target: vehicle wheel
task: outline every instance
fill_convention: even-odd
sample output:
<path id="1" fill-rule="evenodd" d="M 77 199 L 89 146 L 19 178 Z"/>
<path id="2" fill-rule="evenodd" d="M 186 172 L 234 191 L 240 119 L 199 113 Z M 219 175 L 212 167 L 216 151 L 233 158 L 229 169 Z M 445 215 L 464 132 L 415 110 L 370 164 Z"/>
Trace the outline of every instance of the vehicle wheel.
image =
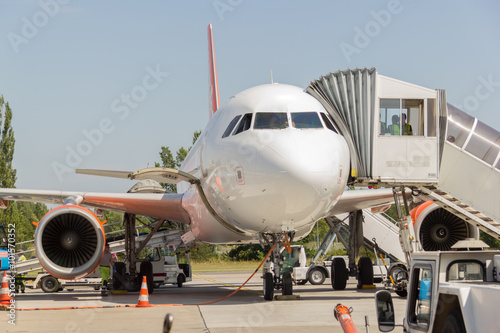
<path id="1" fill-rule="evenodd" d="M 304 285 L 308 282 L 307 278 L 306 280 L 300 280 L 296 283 L 299 285 Z"/>
<path id="2" fill-rule="evenodd" d="M 184 280 L 185 282 L 185 278 L 183 274 L 179 274 L 177 277 L 177 285 L 180 289 L 183 285 Z"/>
<path id="3" fill-rule="evenodd" d="M 124 288 L 124 279 L 126 272 L 126 268 L 125 263 L 121 262 L 117 262 L 113 265 L 116 269 L 117 270 L 113 272 L 113 289 L 116 290 L 120 290 Z M 99 288 L 95 289 L 99 291 Z"/>
<path id="4" fill-rule="evenodd" d="M 44 292 L 49 293 L 57 292 L 59 289 L 59 284 L 58 279 L 50 275 L 43 278 L 42 277 L 41 284 L 41 288 Z"/>
<path id="5" fill-rule="evenodd" d="M 326 278 L 324 273 L 322 269 L 318 268 L 313 268 L 309 274 L 309 282 L 313 285 L 319 285 L 323 284 Z"/>
<path id="6" fill-rule="evenodd" d="M 443 325 L 443 328 L 442 332 L 445 333 L 466 333 L 465 325 L 464 325 L 462 313 L 461 313 L 460 309 L 456 308 L 450 312 L 446 318 Z"/>
<path id="7" fill-rule="evenodd" d="M 389 269 L 388 275 L 391 277 L 394 282 L 397 282 L 396 277 L 402 273 L 403 273 L 404 278 L 407 278 L 408 275 L 407 270 L 405 266 L 401 264 L 394 264 L 396 265 L 391 265 L 391 267 Z"/>
<path id="8" fill-rule="evenodd" d="M 340 258 L 333 258 L 332 264 L 331 267 L 331 280 L 332 286 L 334 290 L 343 290 L 346 288 L 347 276 L 347 270 L 346 265 L 344 259 Z"/>
<path id="9" fill-rule="evenodd" d="M 143 261 L 145 262 L 141 262 L 140 269 L 140 280 L 142 285 L 143 276 L 146 276 L 148 289 L 148 294 L 152 294 L 154 291 L 154 283 L 153 268 L 151 262 L 147 261 Z"/>
<path id="10" fill-rule="evenodd" d="M 287 272 L 283 274 L 283 286 L 282 295 L 292 295 L 293 293 L 293 280 L 290 272 Z"/>
<path id="11" fill-rule="evenodd" d="M 263 283 L 264 299 L 267 300 L 272 300 L 274 295 L 274 281 L 273 274 L 269 272 L 268 272 L 264 274 Z"/>
<path id="12" fill-rule="evenodd" d="M 368 257 L 361 257 L 358 262 L 358 286 L 367 285 L 373 285 L 373 265 L 371 259 Z"/>
<path id="13" fill-rule="evenodd" d="M 401 264 L 395 264 L 390 267 L 388 273 L 389 277 L 392 277 L 392 282 L 393 280 L 396 284 L 398 282 L 397 281 L 396 277 L 402 273 L 403 275 L 403 279 L 407 279 L 408 274 L 405 266 Z M 393 291 L 399 296 L 405 298 L 407 297 L 408 293 L 407 289 L 400 290 L 396 289 Z"/>

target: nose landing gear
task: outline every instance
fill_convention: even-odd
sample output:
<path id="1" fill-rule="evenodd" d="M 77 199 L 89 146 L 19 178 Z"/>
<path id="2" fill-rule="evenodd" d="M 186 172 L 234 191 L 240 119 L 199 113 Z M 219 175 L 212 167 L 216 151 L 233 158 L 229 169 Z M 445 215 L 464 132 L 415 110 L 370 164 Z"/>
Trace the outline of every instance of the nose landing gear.
<path id="1" fill-rule="evenodd" d="M 274 290 L 282 290 L 282 295 L 293 295 L 293 281 L 291 268 L 284 267 L 284 261 L 281 253 L 290 253 L 291 251 L 289 239 L 292 239 L 293 233 L 286 234 L 284 231 L 283 233 L 271 234 L 261 234 L 261 243 L 264 245 L 269 245 L 273 247 L 270 255 L 267 259 L 263 266 L 263 291 L 265 300 L 272 300 L 274 297 Z"/>

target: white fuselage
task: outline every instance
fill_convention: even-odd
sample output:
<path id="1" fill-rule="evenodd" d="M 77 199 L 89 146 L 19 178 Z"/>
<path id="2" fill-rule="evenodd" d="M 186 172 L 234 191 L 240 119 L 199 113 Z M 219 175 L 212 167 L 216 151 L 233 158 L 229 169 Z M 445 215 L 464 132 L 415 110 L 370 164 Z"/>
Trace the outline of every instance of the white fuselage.
<path id="1" fill-rule="evenodd" d="M 296 238 L 307 236 L 315 221 L 324 217 L 335 204 L 345 188 L 350 168 L 348 147 L 343 137 L 334 131 L 326 111 L 318 101 L 298 87 L 279 84 L 269 84 L 248 89 L 236 95 L 216 112 L 186 158 L 181 169 L 198 177 L 210 204 L 222 219 L 245 234 L 240 234 L 230 231 L 214 218 L 205 207 L 195 186 L 185 183 L 179 183 L 178 192 L 184 192 L 182 204 L 190 216 L 192 233 L 200 240 L 211 242 L 231 242 L 256 240 L 259 233 L 278 233 L 284 230 L 296 232 Z"/>

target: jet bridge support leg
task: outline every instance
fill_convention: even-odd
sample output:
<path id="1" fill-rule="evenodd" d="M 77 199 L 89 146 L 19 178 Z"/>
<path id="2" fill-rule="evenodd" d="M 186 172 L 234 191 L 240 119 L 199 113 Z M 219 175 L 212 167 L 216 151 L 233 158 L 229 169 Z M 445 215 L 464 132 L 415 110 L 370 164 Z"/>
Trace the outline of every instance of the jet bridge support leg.
<path id="1" fill-rule="evenodd" d="M 356 259 L 359 254 L 359 250 L 364 241 L 363 234 L 363 212 L 360 210 L 352 212 L 349 216 L 349 242 L 347 250 L 348 255 L 349 259 L 349 270 L 350 276 L 357 276 L 358 270 L 356 263 Z"/>

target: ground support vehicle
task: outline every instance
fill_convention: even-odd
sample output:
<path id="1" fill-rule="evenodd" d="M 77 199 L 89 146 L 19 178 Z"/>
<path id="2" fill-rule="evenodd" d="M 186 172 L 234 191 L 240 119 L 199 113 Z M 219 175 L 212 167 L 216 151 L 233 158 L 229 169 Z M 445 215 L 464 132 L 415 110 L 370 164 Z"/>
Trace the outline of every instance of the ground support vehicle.
<path id="1" fill-rule="evenodd" d="M 406 312 L 406 317 L 403 321 L 404 331 L 413 332 L 496 332 L 500 326 L 500 318 L 496 307 L 497 301 L 500 297 L 500 251 L 438 251 L 413 253 L 409 273 L 408 296 Z M 383 290 L 376 293 L 376 307 L 380 331 L 390 331 L 395 327 L 394 309 L 390 292 Z M 456 249 L 463 248 L 466 241 L 461 241 L 452 247 Z M 482 242 L 474 239 L 474 243 Z"/>
<path id="2" fill-rule="evenodd" d="M 309 282 L 314 285 L 318 285 L 323 284 L 326 278 L 329 278 L 329 272 L 324 266 L 315 264 L 307 265 L 307 261 L 304 247 L 301 245 L 291 245 L 291 251 L 290 255 L 284 248 L 281 254 L 283 258 L 283 272 L 291 272 L 293 281 L 301 285 L 305 284 Z"/>
<path id="3" fill-rule="evenodd" d="M 90 274 L 84 278 L 68 280 L 64 279 L 59 279 L 53 276 L 48 273 L 40 273 L 34 278 L 27 277 L 23 279 L 26 281 L 26 287 L 35 289 L 40 288 L 47 293 L 51 293 L 61 291 L 66 288 L 69 291 L 80 288 L 86 288 L 90 287 L 96 290 L 100 289 L 102 282 L 100 274 L 97 268 Z"/>
<path id="4" fill-rule="evenodd" d="M 172 245 L 165 247 L 151 247 L 152 255 L 145 259 L 140 259 L 137 264 L 139 269 L 143 262 L 149 261 L 152 265 L 153 271 L 154 288 L 158 288 L 162 285 L 169 284 L 176 285 L 181 288 L 185 282 L 192 281 L 192 276 L 191 267 L 188 254 L 186 254 L 186 263 L 178 263 L 178 258 L 175 247 Z"/>

